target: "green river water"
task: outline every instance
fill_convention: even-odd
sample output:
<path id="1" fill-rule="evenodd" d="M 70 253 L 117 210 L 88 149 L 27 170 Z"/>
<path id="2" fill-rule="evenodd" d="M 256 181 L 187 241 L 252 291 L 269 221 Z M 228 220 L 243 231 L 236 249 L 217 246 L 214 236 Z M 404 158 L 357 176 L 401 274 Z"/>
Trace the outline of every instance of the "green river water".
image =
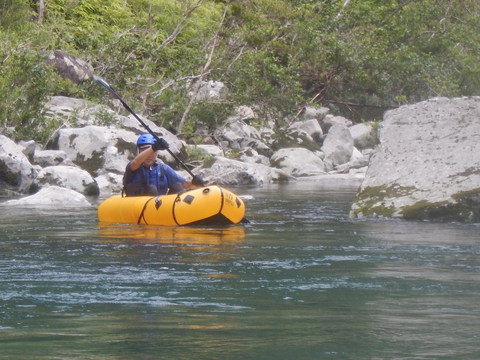
<path id="1" fill-rule="evenodd" d="M 350 185 L 311 183 L 231 189 L 246 198 L 248 225 L 216 228 L 170 228 L 98 224 L 95 209 L 16 209 L 0 207 L 0 359 L 329 359 L 480 359 L 480 224 L 441 224 L 392 220 L 352 220 L 347 216 L 357 188 Z"/>

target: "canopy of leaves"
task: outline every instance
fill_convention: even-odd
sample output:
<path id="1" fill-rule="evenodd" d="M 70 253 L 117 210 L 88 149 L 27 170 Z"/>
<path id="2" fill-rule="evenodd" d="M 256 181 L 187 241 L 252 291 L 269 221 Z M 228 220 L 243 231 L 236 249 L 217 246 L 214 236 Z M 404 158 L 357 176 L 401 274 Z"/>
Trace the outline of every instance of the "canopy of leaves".
<path id="1" fill-rule="evenodd" d="M 104 101 L 105 91 L 91 83 L 74 85 L 60 79 L 42 60 L 49 51 L 60 49 L 71 53 L 91 63 L 97 74 L 105 78 L 119 90 L 130 105 L 162 125 L 175 129 L 189 105 L 188 94 L 197 79 L 223 81 L 230 90 L 228 98 L 215 104 L 195 103 L 188 115 L 186 129 L 193 130 L 198 122 L 215 128 L 236 105 L 254 105 L 260 117 L 280 119 L 293 118 L 303 106 L 310 104 L 328 105 L 357 120 L 379 117 L 385 109 L 438 96 L 480 95 L 480 37 L 479 32 L 480 6 L 476 0 L 341 0 L 85 0 L 0 0 L 0 120 L 3 127 L 15 126 L 19 137 L 36 136 L 23 130 L 42 123 L 41 105 L 48 96 L 58 94 L 87 98 L 100 102 Z"/>

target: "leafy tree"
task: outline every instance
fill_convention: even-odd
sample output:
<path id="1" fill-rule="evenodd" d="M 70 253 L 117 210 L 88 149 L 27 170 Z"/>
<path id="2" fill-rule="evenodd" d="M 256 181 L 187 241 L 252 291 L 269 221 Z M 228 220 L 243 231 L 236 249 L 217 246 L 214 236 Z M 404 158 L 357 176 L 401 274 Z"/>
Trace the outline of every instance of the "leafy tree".
<path id="1" fill-rule="evenodd" d="M 0 120 L 3 125 L 26 129 L 25 124 L 42 123 L 41 104 L 49 95 L 61 94 L 102 101 L 106 94 L 102 89 L 89 83 L 78 86 L 61 81 L 43 63 L 43 55 L 54 49 L 61 49 L 83 58 L 94 66 L 96 73 L 112 82 L 131 105 L 157 122 L 172 129 L 182 128 L 191 132 L 200 123 L 213 128 L 238 105 L 253 105 L 262 120 L 271 117 L 280 120 L 293 118 L 306 103 L 328 105 L 353 118 L 379 118 L 385 109 L 435 96 L 479 95 L 480 89 L 480 36 L 478 30 L 480 6 L 476 0 L 364 0 L 360 1 L 300 0 L 51 0 L 0 0 Z M 191 101 L 189 95 L 200 79 L 223 81 L 231 91 L 225 101 L 212 103 Z"/>
<path id="2" fill-rule="evenodd" d="M 44 132 L 48 126 L 42 117 L 43 105 L 49 92 L 53 89 L 52 81 L 55 77 L 53 71 L 44 64 L 41 56 L 26 49 L 23 49 L 20 43 L 16 48 L 11 47 L 9 52 L 1 51 L 0 56 L 4 59 L 0 70 L 0 117 L 3 121 L 3 127 L 15 126 L 17 136 L 20 138 L 28 138 L 30 137 L 39 138 L 46 134 Z M 4 45 L 8 43 L 4 38 Z"/>

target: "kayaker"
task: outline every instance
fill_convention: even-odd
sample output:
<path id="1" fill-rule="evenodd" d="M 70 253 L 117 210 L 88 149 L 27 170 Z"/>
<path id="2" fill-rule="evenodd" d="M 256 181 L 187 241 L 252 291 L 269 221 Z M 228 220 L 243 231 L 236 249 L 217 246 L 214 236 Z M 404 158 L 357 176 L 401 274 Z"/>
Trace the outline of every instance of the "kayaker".
<path id="1" fill-rule="evenodd" d="M 176 172 L 173 168 L 166 164 L 157 162 L 157 151 L 169 149 L 168 143 L 161 137 L 158 142 L 150 133 L 145 133 L 140 135 L 137 141 L 137 156 L 127 164 L 123 180 L 124 189 L 126 196 L 135 196 L 148 195 L 153 196 L 164 195 L 168 193 L 178 193 L 188 189 L 200 186 L 204 183 L 195 175 L 192 180 L 187 180 Z"/>

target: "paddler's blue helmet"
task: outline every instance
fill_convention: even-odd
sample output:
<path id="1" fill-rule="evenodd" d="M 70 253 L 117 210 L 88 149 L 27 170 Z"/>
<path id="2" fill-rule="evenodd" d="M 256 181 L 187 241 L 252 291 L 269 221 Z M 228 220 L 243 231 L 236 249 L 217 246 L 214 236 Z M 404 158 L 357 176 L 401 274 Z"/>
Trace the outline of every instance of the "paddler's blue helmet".
<path id="1" fill-rule="evenodd" d="M 155 138 L 149 133 L 145 133 L 141 135 L 140 135 L 137 141 L 137 147 L 139 148 L 146 145 L 153 145 L 155 142 Z"/>

